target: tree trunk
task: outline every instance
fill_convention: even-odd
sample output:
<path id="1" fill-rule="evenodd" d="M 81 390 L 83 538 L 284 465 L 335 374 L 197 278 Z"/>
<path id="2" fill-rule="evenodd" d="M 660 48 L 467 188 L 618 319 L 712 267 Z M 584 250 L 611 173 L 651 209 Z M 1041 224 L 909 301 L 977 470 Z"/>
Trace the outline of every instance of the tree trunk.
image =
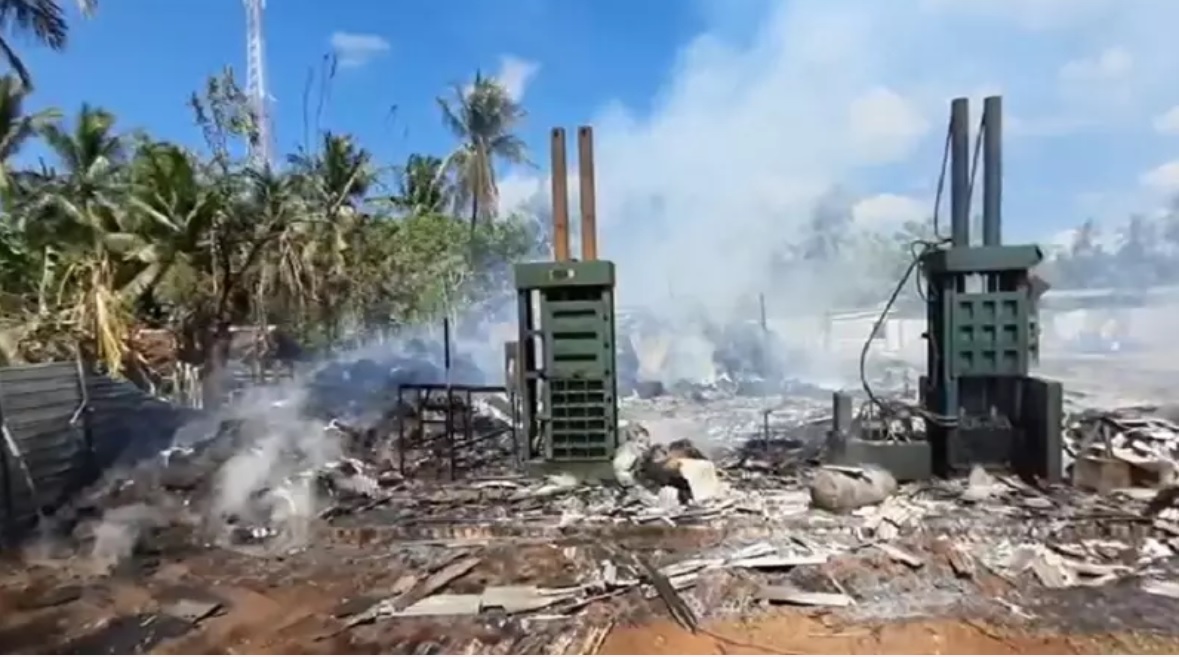
<path id="1" fill-rule="evenodd" d="M 201 371 L 202 400 L 204 409 L 215 411 L 221 406 L 224 400 L 224 378 L 229 358 L 231 339 L 228 322 L 218 322 L 208 331 L 203 346 L 203 355 Z"/>

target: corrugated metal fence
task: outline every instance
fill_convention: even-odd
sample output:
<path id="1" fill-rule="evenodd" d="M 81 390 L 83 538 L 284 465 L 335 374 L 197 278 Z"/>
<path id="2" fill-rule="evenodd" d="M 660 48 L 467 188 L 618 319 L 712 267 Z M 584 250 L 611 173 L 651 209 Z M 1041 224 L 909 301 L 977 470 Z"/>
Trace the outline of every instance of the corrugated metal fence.
<path id="1" fill-rule="evenodd" d="M 34 525 L 39 512 L 51 510 L 68 500 L 70 496 L 96 479 L 98 474 L 118 461 L 137 458 L 167 447 L 175 430 L 197 412 L 153 398 L 129 383 L 84 371 L 74 362 L 0 368 L 0 482 L 0 536 L 10 541 Z"/>

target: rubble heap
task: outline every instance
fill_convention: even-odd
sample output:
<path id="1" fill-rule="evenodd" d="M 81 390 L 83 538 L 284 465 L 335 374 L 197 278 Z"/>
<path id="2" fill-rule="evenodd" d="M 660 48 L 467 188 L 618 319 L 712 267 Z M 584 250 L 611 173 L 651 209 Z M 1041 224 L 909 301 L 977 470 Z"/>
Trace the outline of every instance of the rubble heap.
<path id="1" fill-rule="evenodd" d="M 1179 495 L 1164 477 L 1085 480 L 1089 459 L 1103 459 L 1149 469 L 1179 456 L 1179 427 L 1142 409 L 1080 414 L 1068 420 L 1066 448 L 1081 486 L 1046 486 L 976 469 L 967 479 L 898 485 L 871 467 L 824 467 L 813 462 L 829 409 L 820 399 L 718 401 L 702 407 L 674 397 L 648 401 L 644 419 L 627 422 L 614 466 L 616 482 L 583 481 L 566 473 L 532 478 L 512 469 L 511 420 L 503 398 L 408 404 L 387 393 L 373 395 L 383 408 L 332 412 L 330 406 L 295 397 L 265 403 L 128 470 L 114 471 L 47 527 L 53 568 L 12 570 L 23 586 L 59 590 L 61 573 L 70 572 L 78 596 L 53 596 L 53 606 L 94 610 L 97 582 L 109 587 L 122 572 L 147 589 L 137 615 L 108 618 L 94 634 L 62 638 L 75 650 L 97 646 L 128 626 L 157 628 L 127 652 L 167 639 L 198 653 L 209 646 L 182 643 L 238 606 L 225 596 L 166 593 L 171 563 L 225 585 L 272 592 L 306 581 L 310 598 L 302 621 L 267 619 L 270 634 L 290 642 L 304 624 L 315 629 L 302 640 L 332 651 L 417 650 L 555 654 L 592 651 L 613 623 L 660 614 L 692 629 L 719 615 L 744 614 L 775 605 L 822 609 L 850 620 L 886 619 L 960 611 L 1048 618 L 1053 597 L 1122 587 L 1155 600 L 1179 600 L 1179 510 L 1171 507 Z M 658 423 L 692 413 L 732 414 L 741 407 L 740 428 L 709 415 L 683 425 Z M 481 439 L 459 444 L 447 427 Z M 671 434 L 665 427 L 700 427 L 698 434 Z M 64 567 L 83 559 L 91 568 Z"/>
<path id="2" fill-rule="evenodd" d="M 1065 422 L 1064 446 L 1066 462 L 1070 462 L 1075 482 L 1082 487 L 1103 490 L 1128 487 L 1133 484 L 1155 486 L 1172 483 L 1175 475 L 1175 465 L 1179 458 L 1179 425 L 1168 419 L 1151 413 L 1159 409 L 1139 407 L 1113 410 L 1085 410 L 1071 415 Z"/>

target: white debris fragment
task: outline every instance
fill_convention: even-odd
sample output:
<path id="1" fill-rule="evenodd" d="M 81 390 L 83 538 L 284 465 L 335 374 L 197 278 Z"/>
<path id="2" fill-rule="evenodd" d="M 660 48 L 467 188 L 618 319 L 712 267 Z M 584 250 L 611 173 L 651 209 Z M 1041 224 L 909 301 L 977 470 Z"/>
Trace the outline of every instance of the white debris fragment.
<path id="1" fill-rule="evenodd" d="M 679 498 L 680 493 L 678 489 L 672 486 L 665 486 L 660 488 L 657 494 L 658 500 L 658 507 L 662 510 L 669 513 L 677 513 L 682 507 Z"/>
<path id="2" fill-rule="evenodd" d="M 1043 585 L 1048 588 L 1064 588 L 1076 584 L 1076 578 L 1073 572 L 1067 566 L 1064 561 L 1059 555 L 1043 550 L 1038 550 L 1029 563 L 1029 567 Z"/>
<path id="3" fill-rule="evenodd" d="M 1146 537 L 1142 542 L 1139 548 L 1139 556 L 1138 560 L 1139 564 L 1145 564 L 1173 556 L 1174 552 L 1168 545 L 1153 537 Z"/>
<path id="4" fill-rule="evenodd" d="M 865 506 L 881 503 L 897 491 L 897 483 L 892 474 L 885 470 L 874 466 L 856 468 L 824 466 L 816 472 L 810 483 L 811 502 L 814 507 L 836 513 L 846 513 Z"/>
<path id="5" fill-rule="evenodd" d="M 694 502 L 705 502 L 723 496 L 725 487 L 719 477 L 715 466 L 712 462 L 701 459 L 685 459 L 678 460 L 678 471 L 680 475 L 688 484 Z"/>
<path id="6" fill-rule="evenodd" d="M 547 481 L 548 485 L 556 487 L 558 489 L 565 490 L 575 488 L 581 483 L 578 477 L 570 473 L 558 473 L 547 476 Z"/>
<path id="7" fill-rule="evenodd" d="M 616 481 L 623 486 L 633 486 L 637 484 L 636 473 L 641 459 L 649 446 L 646 440 L 637 437 L 621 444 L 616 451 L 612 464 Z"/>
<path id="8" fill-rule="evenodd" d="M 1003 484 L 990 475 L 982 466 L 976 464 L 972 468 L 967 479 L 967 485 L 961 497 L 964 502 L 980 502 L 988 499 L 997 494 L 1005 488 Z"/>
<path id="9" fill-rule="evenodd" d="M 1142 581 L 1141 590 L 1149 594 L 1172 598 L 1179 599 L 1179 582 L 1151 579 Z"/>
<path id="10" fill-rule="evenodd" d="M 924 560 L 896 546 L 886 543 L 876 544 L 876 547 L 892 559 L 913 568 L 921 568 L 924 564 Z"/>
<path id="11" fill-rule="evenodd" d="M 758 598 L 771 602 L 793 604 L 801 606 L 812 606 L 845 607 L 853 605 L 855 601 L 850 596 L 840 593 L 833 593 L 804 591 L 788 585 L 780 586 L 763 586 L 758 593 Z"/>
<path id="12" fill-rule="evenodd" d="M 812 565 L 822 565 L 828 562 L 828 555 L 808 555 L 774 554 L 731 561 L 726 564 L 731 567 L 750 569 L 754 570 L 783 568 Z"/>

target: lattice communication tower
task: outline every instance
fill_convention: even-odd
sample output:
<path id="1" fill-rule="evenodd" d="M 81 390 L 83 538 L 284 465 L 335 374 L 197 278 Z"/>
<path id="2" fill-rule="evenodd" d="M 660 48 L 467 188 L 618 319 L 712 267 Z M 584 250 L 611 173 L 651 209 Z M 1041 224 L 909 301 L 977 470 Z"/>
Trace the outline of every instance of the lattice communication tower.
<path id="1" fill-rule="evenodd" d="M 257 144 L 253 145 L 250 155 L 256 165 L 267 165 L 273 163 L 271 125 L 269 109 L 269 97 L 266 84 L 263 27 L 263 13 L 265 6 L 265 0 L 243 0 L 246 11 L 247 39 L 247 93 L 253 108 L 258 124 L 258 137 Z"/>

